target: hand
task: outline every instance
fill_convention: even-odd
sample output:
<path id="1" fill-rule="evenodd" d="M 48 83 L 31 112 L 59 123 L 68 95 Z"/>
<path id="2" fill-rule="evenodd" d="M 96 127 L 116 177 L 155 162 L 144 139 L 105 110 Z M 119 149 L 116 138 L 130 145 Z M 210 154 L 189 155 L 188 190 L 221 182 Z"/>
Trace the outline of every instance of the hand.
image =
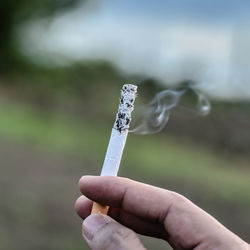
<path id="1" fill-rule="evenodd" d="M 174 192 L 119 177 L 103 177 L 85 176 L 80 179 L 79 184 L 80 189 L 83 195 L 76 200 L 75 209 L 79 216 L 84 219 L 83 226 L 83 236 L 91 249 L 95 250 L 104 249 L 114 250 L 121 249 L 145 249 L 135 233 L 136 232 L 141 234 L 159 238 L 166 240 L 174 249 L 219 250 L 229 250 L 233 249 L 238 250 L 250 250 L 249 245 L 222 225 L 211 216 L 184 197 Z M 109 215 L 90 215 L 92 205 L 93 201 L 110 206 Z"/>

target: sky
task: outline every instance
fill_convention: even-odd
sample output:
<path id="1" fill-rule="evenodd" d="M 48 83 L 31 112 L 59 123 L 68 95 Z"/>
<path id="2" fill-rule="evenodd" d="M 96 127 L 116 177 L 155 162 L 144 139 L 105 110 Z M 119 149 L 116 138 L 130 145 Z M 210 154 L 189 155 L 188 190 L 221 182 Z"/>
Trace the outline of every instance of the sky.
<path id="1" fill-rule="evenodd" d="M 161 0 L 157 1 L 149 0 L 129 0 L 125 1 L 117 0 L 99 0 L 89 1 L 68 13 L 64 13 L 52 19 L 40 19 L 24 25 L 20 30 L 20 43 L 23 50 L 32 58 L 40 58 L 40 62 L 46 64 L 65 64 L 76 61 L 87 60 L 105 60 L 112 63 L 127 74 L 135 74 L 155 78 L 167 86 L 174 86 L 184 80 L 191 80 L 197 83 L 197 87 L 206 94 L 214 98 L 233 100 L 250 100 L 250 36 L 250 1 L 244 0 L 235 1 L 227 0 L 212 0 L 208 1 L 192 0 Z"/>

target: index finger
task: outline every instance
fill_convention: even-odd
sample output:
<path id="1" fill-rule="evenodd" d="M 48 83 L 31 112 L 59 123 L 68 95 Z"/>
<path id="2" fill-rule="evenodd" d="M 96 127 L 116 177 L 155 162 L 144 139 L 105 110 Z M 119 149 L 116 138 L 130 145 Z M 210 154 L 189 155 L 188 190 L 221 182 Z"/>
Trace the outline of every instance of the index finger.
<path id="1" fill-rule="evenodd" d="M 129 179 L 119 177 L 107 176 L 83 176 L 79 182 L 79 186 L 81 191 L 85 196 L 94 201 L 113 207 L 121 208 L 126 211 L 139 217 L 143 218 L 157 222 L 163 223 L 167 213 L 173 202 L 174 197 L 173 192 L 145 184 L 133 181 Z"/>

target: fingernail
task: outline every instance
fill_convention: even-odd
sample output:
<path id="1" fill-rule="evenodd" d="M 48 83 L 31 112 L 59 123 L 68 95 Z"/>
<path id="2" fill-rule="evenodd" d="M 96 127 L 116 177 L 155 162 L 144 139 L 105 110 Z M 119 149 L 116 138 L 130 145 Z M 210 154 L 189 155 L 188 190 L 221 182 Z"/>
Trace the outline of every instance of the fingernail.
<path id="1" fill-rule="evenodd" d="M 95 233 L 102 227 L 106 224 L 108 223 L 108 222 L 107 218 L 103 215 L 99 214 L 95 214 L 88 216 L 83 222 L 83 236 L 90 240 L 93 238 Z"/>

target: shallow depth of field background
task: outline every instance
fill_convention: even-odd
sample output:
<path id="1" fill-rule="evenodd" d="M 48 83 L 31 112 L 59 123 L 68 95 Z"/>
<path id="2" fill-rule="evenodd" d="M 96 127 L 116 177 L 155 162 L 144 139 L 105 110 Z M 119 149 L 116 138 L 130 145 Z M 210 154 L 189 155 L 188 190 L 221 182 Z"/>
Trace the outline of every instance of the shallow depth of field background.
<path id="1" fill-rule="evenodd" d="M 0 5 L 0 203 L 0 249 L 42 249 L 87 249 L 81 235 L 81 221 L 74 212 L 74 201 L 80 195 L 77 184 L 82 175 L 99 175 L 101 168 L 118 104 L 121 85 L 128 82 L 139 83 L 139 96 L 135 105 L 139 107 L 150 101 L 158 91 L 193 83 L 211 100 L 212 112 L 206 117 L 195 115 L 195 96 L 189 93 L 179 108 L 173 111 L 167 126 L 161 133 L 142 136 L 133 134 L 129 135 L 121 165 L 119 175 L 179 192 L 210 213 L 226 226 L 245 240 L 250 242 L 250 78 L 248 71 L 250 63 L 250 40 L 248 15 L 250 5 L 244 1 L 211 1 L 204 3 L 195 0 L 185 1 L 125 1 L 91 1 L 69 0 L 58 1 L 34 0 L 1 0 Z M 166 243 L 159 240 L 141 237 L 148 249 L 166 249 Z"/>

